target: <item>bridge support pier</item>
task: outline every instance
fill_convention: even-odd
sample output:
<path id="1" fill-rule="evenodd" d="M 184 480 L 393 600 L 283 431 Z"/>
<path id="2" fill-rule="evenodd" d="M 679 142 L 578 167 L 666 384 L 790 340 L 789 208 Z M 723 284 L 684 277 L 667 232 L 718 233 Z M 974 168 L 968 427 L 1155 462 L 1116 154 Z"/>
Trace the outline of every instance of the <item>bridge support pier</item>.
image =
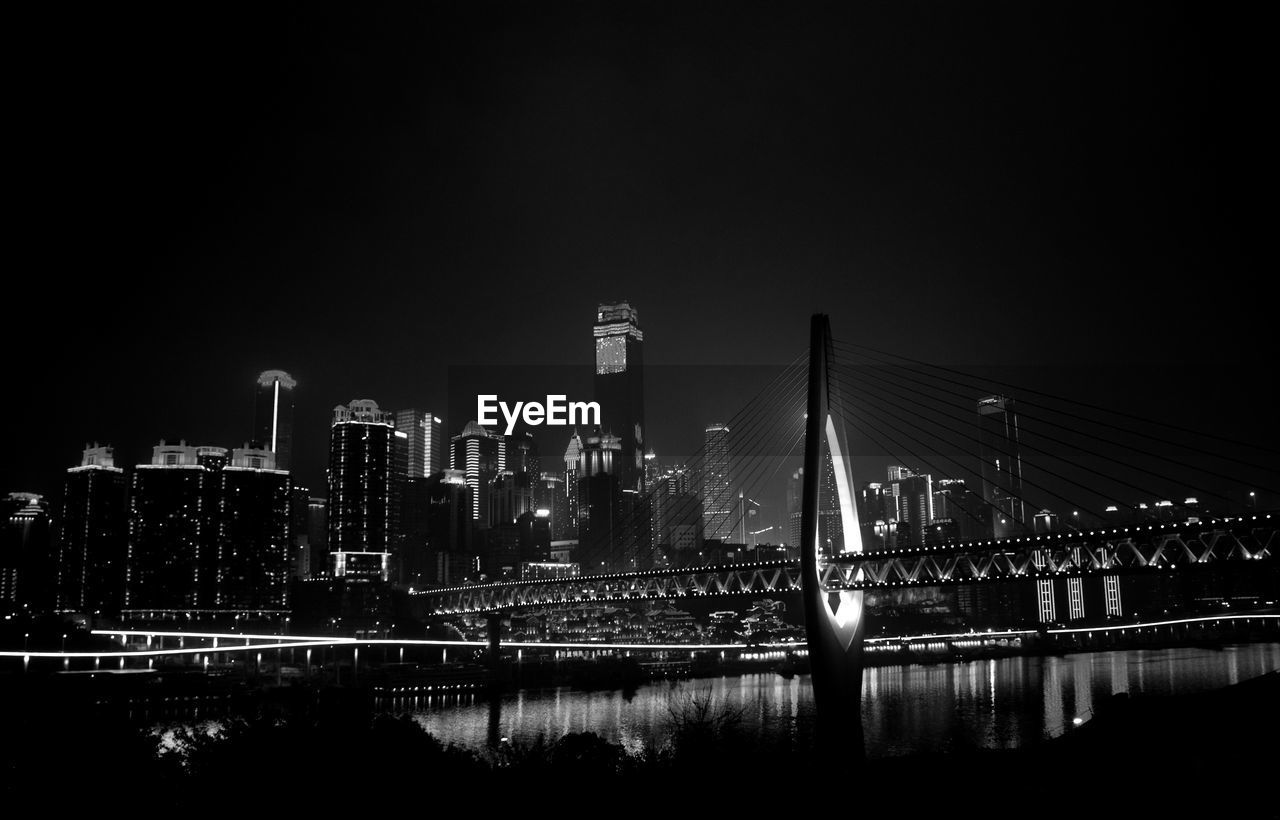
<path id="1" fill-rule="evenodd" d="M 502 613 L 487 613 L 486 618 L 488 649 L 488 663 L 491 668 L 496 668 L 500 665 L 501 653 L 501 637 L 503 621 Z"/>

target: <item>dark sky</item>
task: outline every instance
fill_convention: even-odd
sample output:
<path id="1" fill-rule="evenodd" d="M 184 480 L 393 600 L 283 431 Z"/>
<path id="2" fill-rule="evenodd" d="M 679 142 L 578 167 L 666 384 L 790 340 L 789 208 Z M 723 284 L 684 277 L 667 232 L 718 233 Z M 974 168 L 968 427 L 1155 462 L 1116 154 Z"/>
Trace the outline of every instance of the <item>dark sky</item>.
<path id="1" fill-rule="evenodd" d="M 809 314 L 829 312 L 836 336 L 959 367 L 1011 366 L 1032 381 L 1051 364 L 1089 390 L 1088 372 L 1101 367 L 1133 372 L 1135 387 L 1093 399 L 1277 442 L 1261 401 L 1274 378 L 1274 305 L 1265 295 L 1273 249 L 1261 239 L 1273 172 L 1262 121 L 1272 96 L 1259 19 L 1158 5 L 982 3 L 889 4 L 495 3 L 423 4 L 417 13 L 242 9 L 27 11 L 8 25 L 10 258 L 5 284 L 6 403 L 11 415 L 0 489 L 58 492 L 59 475 L 89 439 L 112 443 L 133 463 L 160 437 L 235 446 L 249 436 L 254 375 L 282 367 L 298 377 L 299 478 L 320 484 L 331 406 L 361 396 L 391 406 L 444 406 L 447 366 L 588 365 L 595 303 L 626 297 L 639 309 L 651 365 L 781 364 L 805 348 Z M 649 397 L 650 439 L 676 453 L 697 445 L 702 423 L 732 412 L 742 397 L 729 390 L 718 396 Z"/>

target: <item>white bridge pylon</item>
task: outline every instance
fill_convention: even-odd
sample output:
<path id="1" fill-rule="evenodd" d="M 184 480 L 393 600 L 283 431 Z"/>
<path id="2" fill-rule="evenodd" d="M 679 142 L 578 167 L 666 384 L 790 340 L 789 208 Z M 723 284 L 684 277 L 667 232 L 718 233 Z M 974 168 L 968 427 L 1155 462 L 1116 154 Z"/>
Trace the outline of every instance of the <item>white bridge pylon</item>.
<path id="1" fill-rule="evenodd" d="M 860 759 L 863 753 L 861 715 L 862 642 L 865 629 L 864 590 L 847 588 L 837 580 L 841 576 L 826 572 L 828 562 L 864 550 L 854 498 L 850 452 L 842 419 L 836 409 L 843 404 L 832 400 L 835 387 L 829 373 L 833 349 L 828 316 L 819 313 L 812 318 L 811 328 L 802 509 L 801 574 L 812 683 L 819 721 L 820 743 L 831 749 L 840 748 Z M 840 516 L 840 544 L 824 551 L 821 510 L 821 487 L 825 467 L 824 444 L 832 465 Z"/>

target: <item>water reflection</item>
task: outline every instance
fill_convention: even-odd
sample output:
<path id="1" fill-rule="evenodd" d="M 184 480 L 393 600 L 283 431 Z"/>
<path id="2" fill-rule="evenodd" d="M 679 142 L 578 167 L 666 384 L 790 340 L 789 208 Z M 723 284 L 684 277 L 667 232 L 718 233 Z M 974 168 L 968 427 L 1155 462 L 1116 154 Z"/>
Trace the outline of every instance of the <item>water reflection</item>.
<path id="1" fill-rule="evenodd" d="M 1220 649 L 1187 648 L 1124 651 L 1039 658 L 1009 658 L 954 664 L 871 668 L 865 671 L 863 709 L 867 754 L 874 757 L 979 747 L 1007 749 L 1061 733 L 1077 717 L 1087 720 L 1101 700 L 1118 693 L 1177 694 L 1215 689 L 1280 668 L 1280 644 L 1261 644 Z M 502 737 L 529 744 L 541 736 L 551 740 L 571 732 L 592 731 L 633 751 L 667 741 L 670 700 L 697 695 L 743 708 L 743 730 L 763 745 L 788 748 L 811 743 L 814 714 L 811 687 L 804 676 L 789 680 L 771 673 L 646 685 L 628 699 L 619 692 L 584 692 L 567 689 L 528 690 L 508 695 L 498 703 L 435 700 L 415 701 L 414 718 L 441 740 L 480 749 Z"/>

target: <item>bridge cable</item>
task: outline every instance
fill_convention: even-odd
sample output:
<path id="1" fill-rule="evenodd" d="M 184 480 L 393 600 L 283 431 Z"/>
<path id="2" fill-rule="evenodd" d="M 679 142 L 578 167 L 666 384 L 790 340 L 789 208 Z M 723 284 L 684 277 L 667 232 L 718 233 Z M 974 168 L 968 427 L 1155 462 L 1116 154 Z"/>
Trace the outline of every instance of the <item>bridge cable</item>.
<path id="1" fill-rule="evenodd" d="M 1148 424 L 1163 426 L 1193 435 L 1217 440 L 1237 446 L 1277 454 L 1275 449 L 1251 445 L 1227 438 L 1098 406 L 1028 388 L 1023 388 L 995 379 L 990 379 L 939 365 L 934 365 L 897 354 L 884 353 L 875 349 L 849 342 L 833 342 L 847 353 L 859 355 L 858 350 L 867 350 L 881 356 L 891 357 L 961 376 L 982 383 L 1001 385 L 1021 392 L 1044 396 L 1133 419 Z M 1087 423 L 1142 437 L 1178 448 L 1236 463 L 1265 472 L 1272 472 L 1268 468 L 1236 457 L 1208 450 L 1183 442 L 1178 442 L 1143 431 L 1117 425 L 1023 398 L 1020 403 L 1032 405 Z M 966 387 L 988 394 L 995 392 L 984 386 L 974 387 L 972 382 L 966 383 L 906 367 L 891 360 L 883 363 Z"/>
<path id="2" fill-rule="evenodd" d="M 801 412 L 805 391 L 798 391 L 781 404 L 786 412 L 769 414 L 769 424 L 748 438 L 744 436 L 730 434 L 730 461 L 744 459 L 751 453 L 767 452 L 774 448 L 762 446 L 784 441 L 790 428 L 803 427 L 804 418 Z M 748 486 L 755 492 L 759 475 L 768 467 L 768 456 L 751 455 L 755 465 L 747 471 L 736 476 L 737 482 L 744 492 Z M 689 510 L 704 501 L 702 497 L 691 493 L 675 511 L 680 515 L 687 515 Z M 729 533 L 742 521 L 731 520 L 727 529 Z M 769 433 L 774 428 L 780 428 L 778 433 Z M 705 476 L 704 478 L 703 495 L 705 495 Z M 793 442 L 788 449 L 794 449 Z M 727 540 L 722 543 L 733 543 Z"/>
<path id="3" fill-rule="evenodd" d="M 1125 481 L 1053 452 L 1036 446 L 1024 441 L 1018 443 L 1019 452 L 1014 452 L 996 447 L 993 443 L 983 444 L 980 437 L 971 432 L 962 430 L 931 420 L 931 422 L 976 442 L 981 447 L 985 447 L 1011 457 L 1022 457 L 1021 450 L 1029 450 L 1041 453 L 1064 463 L 1100 477 L 1107 481 L 1123 485 L 1154 497 L 1162 496 L 1162 493 L 1153 492 L 1148 488 Z M 1176 484 L 1180 484 L 1196 493 L 1215 496 L 1227 502 L 1233 501 L 1229 497 L 1209 490 L 1198 488 L 1186 482 L 1136 465 L 1132 465 L 1101 453 L 1087 449 L 1051 436 L 1036 432 L 1035 435 L 1068 447 L 1073 447 L 1091 455 L 1099 457 Z M 850 379 L 870 378 L 894 386 L 898 385 L 872 376 L 868 377 L 853 375 L 853 371 L 844 371 Z M 1030 462 L 1034 468 L 1063 479 L 1070 481 L 1035 462 Z M 884 400 L 897 410 L 908 410 L 909 405 L 895 404 L 890 400 Z M 956 417 L 954 413 L 948 414 L 929 408 L 932 412 L 966 421 L 968 417 Z M 1078 482 L 1071 481 L 1076 485 L 1105 498 L 1106 496 Z M 877 388 L 899 398 L 907 398 L 898 393 L 888 391 L 884 388 Z M 862 381 L 863 389 L 875 389 L 872 385 Z M 913 389 L 911 392 L 928 396 Z M 1186 507 L 1185 503 L 1177 506 Z M 978 461 L 983 461 L 980 456 Z"/>
<path id="4" fill-rule="evenodd" d="M 730 446 L 746 432 L 750 431 L 753 441 L 758 440 L 762 431 L 767 430 L 767 423 L 774 417 L 773 408 L 795 404 L 806 383 L 804 377 L 807 368 L 798 366 L 808 355 L 802 354 L 725 424 L 732 430 L 738 430 L 737 438 L 730 432 Z M 705 452 L 707 447 L 705 441 L 702 447 L 677 468 L 686 473 L 692 490 L 672 512 L 682 516 L 686 516 L 695 503 L 700 502 L 705 491 Z M 653 499 L 661 492 L 665 491 L 669 483 L 665 478 L 640 497 L 631 514 L 615 529 L 623 531 L 635 530 L 638 519 L 651 514 Z M 646 545 L 633 537 L 632 547 L 623 557 L 627 561 L 639 559 L 639 550 Z M 770 392 L 773 387 L 781 388 Z M 767 394 L 767 399 L 760 401 Z"/>
<path id="5" fill-rule="evenodd" d="M 1090 505 L 1080 505 L 1077 501 L 1062 495 L 1061 494 L 1023 476 L 1019 476 L 1020 481 L 1024 484 L 1040 490 L 1054 497 L 1066 502 L 1071 506 L 1077 508 L 1090 509 Z M 1041 505 L 1031 503 L 1029 499 L 1016 493 L 1010 488 L 1005 487 L 983 476 L 983 481 L 1007 493 L 1012 497 L 1034 508 Z M 889 424 L 889 427 L 903 434 L 912 441 L 921 446 L 933 450 L 937 449 L 903 431 L 895 425 Z M 1061 476 L 1056 476 L 1084 489 L 1091 494 L 1104 498 L 1107 497 L 1089 487 Z M 966 473 L 970 472 L 969 468 L 965 468 L 959 460 L 942 452 L 938 451 L 938 455 L 958 466 Z M 998 466 L 994 462 L 985 460 L 979 457 L 977 460 L 981 463 L 990 466 L 996 466 L 999 474 Z M 926 433 L 941 441 L 947 442 L 949 440 L 935 433 Z M 933 464 L 926 463 L 926 465 L 935 471 L 945 475 L 946 473 L 940 470 Z M 1001 509 L 1003 515 L 1009 513 L 988 501 L 987 503 L 997 509 Z M 889 410 L 900 410 L 905 408 L 897 408 L 890 405 Z M 912 453 L 913 457 L 917 458 L 921 458 L 918 454 Z M 867 420 L 870 424 L 870 418 L 863 416 L 864 420 Z M 882 434 L 889 436 L 883 430 L 881 429 Z M 1044 470 L 1044 472 L 1055 474 L 1050 471 Z M 1020 522 L 1025 526 L 1026 521 Z M 966 452 L 967 456 L 973 455 Z M 1015 520 L 1016 516 L 1012 516 Z"/>
<path id="6" fill-rule="evenodd" d="M 1039 415 L 1027 412 L 1022 408 L 1023 400 L 1018 400 L 1019 406 L 1015 411 L 1020 418 L 1032 420 L 1091 439 L 1100 443 L 1123 448 L 1154 458 L 1171 463 L 1195 472 L 1213 476 L 1231 482 L 1239 482 L 1239 477 L 1232 476 L 1192 464 L 1130 444 L 1064 425 Z M 974 401 L 970 395 L 929 384 L 920 380 L 901 375 L 892 371 L 900 369 L 900 365 L 885 365 L 879 362 L 872 362 L 870 366 L 852 365 L 844 365 L 872 371 L 884 371 L 882 379 L 890 376 L 915 384 L 921 384 L 932 390 L 961 398 L 968 402 Z M 1033 435 L 1071 447 L 1083 450 L 1088 453 L 1142 472 L 1199 489 L 1186 482 L 1130 464 L 1118 458 L 1094 451 L 1086 450 L 1078 445 L 1063 441 L 1036 430 Z M 945 403 L 926 393 L 892 382 L 894 385 L 929 398 L 940 403 Z M 1235 499 L 1215 492 L 1203 490 L 1204 493 L 1234 503 Z M 1280 490 L 1254 483 L 1258 488 L 1267 492 L 1280 494 Z M 1255 469 L 1267 471 L 1257 465 L 1240 462 Z M 974 392 L 984 392 L 974 386 Z"/>

